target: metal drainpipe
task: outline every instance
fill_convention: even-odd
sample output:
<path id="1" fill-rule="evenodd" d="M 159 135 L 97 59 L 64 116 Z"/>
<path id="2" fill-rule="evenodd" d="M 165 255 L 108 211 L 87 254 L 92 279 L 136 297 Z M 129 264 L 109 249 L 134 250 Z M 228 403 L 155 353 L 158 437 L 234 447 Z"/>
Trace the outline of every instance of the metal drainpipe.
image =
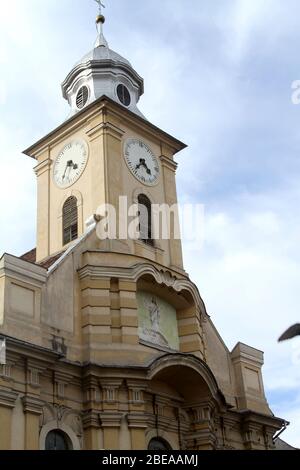
<path id="1" fill-rule="evenodd" d="M 224 449 L 226 446 L 226 435 L 225 430 L 224 419 L 221 415 L 220 420 L 221 429 L 223 444 Z"/>
<path id="2" fill-rule="evenodd" d="M 155 417 L 155 426 L 157 434 L 157 438 L 159 438 L 158 420 L 158 416 L 156 408 L 156 396 L 157 395 L 153 394 L 152 399 L 153 413 Z"/>
<path id="3" fill-rule="evenodd" d="M 182 450 L 182 444 L 181 431 L 181 427 L 180 412 L 180 408 L 177 408 L 177 412 L 178 428 L 178 434 L 179 446 L 179 450 Z"/>
<path id="4" fill-rule="evenodd" d="M 276 441 L 282 433 L 286 430 L 290 423 L 286 421 L 285 420 L 282 428 L 273 438 L 273 443 L 275 444 Z"/>

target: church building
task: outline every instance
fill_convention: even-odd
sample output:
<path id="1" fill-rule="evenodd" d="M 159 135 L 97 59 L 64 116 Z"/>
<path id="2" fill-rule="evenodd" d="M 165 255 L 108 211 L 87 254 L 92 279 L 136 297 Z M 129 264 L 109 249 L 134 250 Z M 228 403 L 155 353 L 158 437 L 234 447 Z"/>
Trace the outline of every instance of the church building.
<path id="1" fill-rule="evenodd" d="M 100 12 L 97 18 L 98 35 L 94 48 L 75 64 L 62 84 L 62 93 L 70 107 L 70 114 L 64 122 L 26 150 L 24 155 L 36 161 L 35 172 L 37 180 L 37 233 L 36 248 L 20 257 L 5 253 L 0 259 L 0 343 L 2 347 L 2 364 L 0 368 L 0 449 L 11 450 L 141 450 L 168 450 L 275 449 L 274 436 L 287 426 L 285 420 L 274 416 L 266 400 L 262 376 L 263 352 L 239 342 L 232 351 L 227 348 L 208 314 L 198 289 L 184 269 L 180 237 L 153 238 L 153 204 L 177 205 L 176 176 L 176 154 L 185 148 L 185 144 L 148 121 L 138 108 L 139 99 L 144 92 L 144 81 L 128 60 L 111 50 L 103 34 L 104 16 Z M 140 237 L 99 237 L 98 229 L 103 216 L 97 212 L 100 206 L 109 204 L 116 209 L 120 225 L 120 196 L 127 198 L 129 204 L 139 208 Z"/>

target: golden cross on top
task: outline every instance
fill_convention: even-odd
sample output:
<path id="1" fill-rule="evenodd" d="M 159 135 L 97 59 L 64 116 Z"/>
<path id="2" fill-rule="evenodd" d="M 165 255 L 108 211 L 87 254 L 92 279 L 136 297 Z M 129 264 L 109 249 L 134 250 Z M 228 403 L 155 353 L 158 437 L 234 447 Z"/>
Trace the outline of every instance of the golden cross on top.
<path id="1" fill-rule="evenodd" d="M 101 0 L 96 0 L 94 1 L 98 4 L 99 8 L 99 14 L 102 15 L 102 8 L 105 8 L 105 6 L 102 2 Z"/>

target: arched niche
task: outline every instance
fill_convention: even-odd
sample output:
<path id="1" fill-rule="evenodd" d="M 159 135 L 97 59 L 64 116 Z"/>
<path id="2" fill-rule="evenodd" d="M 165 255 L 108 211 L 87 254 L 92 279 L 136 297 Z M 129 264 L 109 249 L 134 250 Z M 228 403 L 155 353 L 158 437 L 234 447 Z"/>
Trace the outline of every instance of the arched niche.
<path id="1" fill-rule="evenodd" d="M 176 354 L 167 354 L 155 360 L 149 365 L 148 374 L 149 384 L 147 390 L 146 399 L 149 410 L 152 405 L 153 416 L 149 421 L 149 429 L 146 435 L 148 444 L 153 437 L 163 438 L 171 444 L 171 437 L 173 440 L 173 449 L 180 449 L 215 448 L 217 444 L 217 436 L 215 422 L 219 414 L 225 411 L 227 407 L 225 399 L 219 388 L 215 378 L 210 369 L 204 362 L 192 355 Z"/>
<path id="2" fill-rule="evenodd" d="M 148 302 L 148 317 L 151 318 L 151 311 L 155 311 L 155 302 L 162 311 L 161 319 L 167 310 L 170 318 L 170 331 L 174 329 L 174 324 L 171 319 L 172 315 L 171 310 L 175 311 L 175 319 L 178 337 L 178 344 L 174 341 L 170 342 L 169 348 L 178 351 L 186 353 L 192 353 L 202 359 L 205 357 L 205 352 L 200 310 L 198 305 L 196 304 L 192 289 L 187 285 L 183 284 L 181 290 L 179 280 L 172 278 L 172 274 L 168 272 L 160 273 L 148 272 L 141 273 L 137 281 L 137 291 L 139 326 L 139 334 L 142 341 L 147 342 L 144 333 L 151 329 L 150 320 L 146 321 L 145 302 Z M 161 320 L 161 334 L 168 339 L 167 326 L 164 326 Z M 163 340 L 157 346 L 164 347 Z M 155 334 L 151 335 L 151 330 L 148 338 L 155 337 Z M 145 298 L 144 302 L 141 300 L 142 294 Z M 169 310 L 165 305 L 170 305 Z M 146 327 L 142 326 L 146 323 Z"/>

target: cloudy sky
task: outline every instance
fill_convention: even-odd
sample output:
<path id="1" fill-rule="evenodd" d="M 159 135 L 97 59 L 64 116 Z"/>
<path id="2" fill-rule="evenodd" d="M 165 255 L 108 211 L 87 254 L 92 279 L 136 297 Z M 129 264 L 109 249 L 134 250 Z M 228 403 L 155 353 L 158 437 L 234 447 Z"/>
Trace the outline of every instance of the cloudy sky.
<path id="1" fill-rule="evenodd" d="M 300 341 L 295 340 L 282 345 L 277 344 L 277 338 L 290 324 L 300 321 L 300 216 L 300 107 L 291 103 L 291 83 L 300 78 L 300 30 L 299 25 L 300 5 L 298 0 L 167 0 L 161 2 L 132 0 L 107 0 L 105 33 L 111 47 L 129 59 L 145 80 L 145 94 L 140 103 L 140 108 L 150 121 L 187 143 L 190 147 L 179 155 L 178 190 L 180 201 L 205 204 L 205 242 L 196 255 L 189 243 L 185 244 L 185 267 L 199 287 L 208 311 L 231 350 L 239 340 L 265 351 L 264 379 L 267 396 L 274 413 L 292 422 L 282 438 L 300 447 Z M 91 48 L 95 39 L 94 18 L 97 5 L 91 0 L 1 0 L 0 31 L 0 250 L 18 255 L 35 246 L 35 218 L 36 196 L 32 161 L 21 154 L 22 150 L 62 122 L 68 113 L 68 107 L 61 95 L 60 84 L 74 63 Z"/>

